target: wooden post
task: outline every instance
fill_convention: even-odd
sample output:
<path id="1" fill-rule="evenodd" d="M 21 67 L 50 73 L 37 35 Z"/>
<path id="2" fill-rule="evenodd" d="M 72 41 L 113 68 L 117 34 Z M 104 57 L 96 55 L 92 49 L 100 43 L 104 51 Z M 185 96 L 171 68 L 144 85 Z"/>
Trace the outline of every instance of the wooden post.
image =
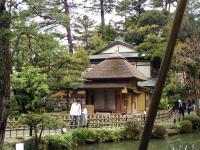
<path id="1" fill-rule="evenodd" d="M 149 141 L 150 140 L 153 126 L 157 113 L 158 108 L 163 89 L 167 74 L 168 71 L 170 66 L 176 41 L 179 31 L 185 8 L 187 1 L 188 0 L 179 0 L 177 7 L 175 18 L 173 24 L 170 35 L 167 45 L 164 57 L 162 61 L 161 67 L 159 73 L 158 80 L 156 84 L 156 87 L 153 94 L 149 110 L 146 121 L 144 129 L 142 136 L 141 142 L 139 146 L 139 150 L 147 150 Z"/>

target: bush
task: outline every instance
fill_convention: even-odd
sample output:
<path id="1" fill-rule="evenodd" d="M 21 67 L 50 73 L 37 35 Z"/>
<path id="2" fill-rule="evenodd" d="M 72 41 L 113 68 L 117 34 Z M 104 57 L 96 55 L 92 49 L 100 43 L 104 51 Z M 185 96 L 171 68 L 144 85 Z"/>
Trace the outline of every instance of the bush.
<path id="1" fill-rule="evenodd" d="M 139 139 L 142 131 L 142 125 L 137 122 L 133 121 L 130 121 L 125 124 L 125 128 L 124 131 L 122 131 L 123 138 L 126 139 Z"/>
<path id="2" fill-rule="evenodd" d="M 72 131 L 72 137 L 74 142 L 78 144 L 85 144 L 87 140 L 92 140 L 96 141 L 95 134 L 94 130 L 86 128 L 78 128 L 80 129 L 76 129 Z"/>
<path id="3" fill-rule="evenodd" d="M 152 136 L 154 138 L 163 138 L 167 135 L 167 131 L 165 127 L 160 125 L 156 125 L 153 127 Z"/>
<path id="4" fill-rule="evenodd" d="M 177 126 L 178 130 L 179 128 L 180 133 L 191 133 L 192 131 L 192 123 L 188 120 L 184 120 L 180 122 Z"/>
<path id="5" fill-rule="evenodd" d="M 3 149 L 1 150 L 15 150 L 15 143 L 4 143 L 3 145 Z"/>
<path id="6" fill-rule="evenodd" d="M 98 142 L 106 142 L 117 141 L 121 139 L 122 138 L 121 135 L 121 131 L 119 130 L 115 130 L 101 129 L 97 129 L 95 132 L 95 136 Z"/>
<path id="7" fill-rule="evenodd" d="M 189 115 L 185 117 L 184 120 L 188 120 L 192 123 L 192 127 L 194 130 L 199 129 L 200 129 L 200 117 L 196 115 Z"/>
<path id="8" fill-rule="evenodd" d="M 74 142 L 72 138 L 72 135 L 67 133 L 68 134 L 62 135 L 56 135 L 48 136 L 47 139 L 48 145 L 48 149 L 50 149 L 63 150 L 61 149 L 71 150 L 74 144 Z"/>

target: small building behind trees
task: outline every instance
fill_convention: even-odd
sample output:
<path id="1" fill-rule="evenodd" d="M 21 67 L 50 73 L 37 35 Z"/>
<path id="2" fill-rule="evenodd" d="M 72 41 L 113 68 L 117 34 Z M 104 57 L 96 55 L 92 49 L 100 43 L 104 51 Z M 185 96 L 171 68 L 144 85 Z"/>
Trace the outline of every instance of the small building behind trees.
<path id="1" fill-rule="evenodd" d="M 146 59 L 144 55 L 140 54 L 136 51 L 135 47 L 122 41 L 115 41 L 106 47 L 100 50 L 93 55 L 90 56 L 90 65 L 83 74 L 84 81 L 79 88 L 70 92 L 68 96 L 68 106 L 75 100 L 79 100 L 83 104 L 85 104 L 88 109 L 90 113 L 98 112 L 111 113 L 134 113 L 140 111 L 147 111 L 150 103 L 150 98 L 155 85 L 157 72 L 158 72 L 151 60 Z"/>

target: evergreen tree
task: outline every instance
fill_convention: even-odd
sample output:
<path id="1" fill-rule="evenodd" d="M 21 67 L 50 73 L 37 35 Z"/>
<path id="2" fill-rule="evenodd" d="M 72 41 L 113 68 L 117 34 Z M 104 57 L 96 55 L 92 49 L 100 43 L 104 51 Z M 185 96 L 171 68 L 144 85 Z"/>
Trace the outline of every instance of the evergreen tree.
<path id="1" fill-rule="evenodd" d="M 75 33 L 79 34 L 76 37 L 77 40 L 83 41 L 84 45 L 85 45 L 85 49 L 88 50 L 89 48 L 89 38 L 91 38 L 92 34 L 91 30 L 94 24 L 94 20 L 90 20 L 88 16 L 86 15 L 82 16 L 82 17 L 80 16 L 78 17 L 75 23 L 74 29 Z"/>
<path id="2" fill-rule="evenodd" d="M 100 12 L 101 20 L 101 33 L 103 38 L 104 38 L 105 30 L 105 14 L 108 13 L 108 14 L 112 12 L 114 8 L 116 0 L 84 0 L 84 2 L 89 2 L 89 4 L 87 3 L 85 4 L 89 6 L 85 6 L 86 9 L 87 7 L 90 11 L 95 12 L 93 11 Z"/>
<path id="3" fill-rule="evenodd" d="M 2 149 L 3 145 L 4 138 L 5 134 L 5 127 L 6 129 L 7 120 L 10 104 L 10 80 L 11 66 L 10 47 L 9 42 L 10 44 L 10 15 L 6 9 L 6 0 L 1 0 L 0 3 L 0 69 L 1 67 L 0 72 L 0 149 Z"/>

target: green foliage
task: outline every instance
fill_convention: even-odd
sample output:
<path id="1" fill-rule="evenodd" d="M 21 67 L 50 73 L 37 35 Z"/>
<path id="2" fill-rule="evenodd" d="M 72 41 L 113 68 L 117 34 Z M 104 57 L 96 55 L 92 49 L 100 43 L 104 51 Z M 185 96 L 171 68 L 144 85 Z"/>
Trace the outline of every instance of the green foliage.
<path id="1" fill-rule="evenodd" d="M 189 121 L 192 123 L 192 128 L 195 129 L 193 130 L 200 129 L 200 117 L 196 115 L 192 114 L 193 115 L 189 115 L 184 118 L 184 120 L 188 120 Z"/>
<path id="2" fill-rule="evenodd" d="M 118 35 L 118 31 L 116 30 L 119 30 L 115 28 L 110 24 L 109 24 L 105 26 L 104 29 L 104 33 L 103 40 L 107 42 L 108 43 L 114 41 L 115 39 Z"/>
<path id="3" fill-rule="evenodd" d="M 52 59 L 55 62 L 52 62 L 52 65 L 48 73 L 48 82 L 51 90 L 60 90 L 68 88 L 76 88 L 81 82 L 82 81 L 81 72 L 85 70 L 89 63 L 89 60 L 87 52 L 83 51 L 79 51 L 74 54 L 67 54 L 66 51 L 60 51 L 56 53 L 55 54 Z"/>
<path id="4" fill-rule="evenodd" d="M 185 120 L 181 121 L 181 122 L 177 124 L 177 128 L 179 129 L 180 133 L 191 133 L 192 131 L 192 123 L 188 120 Z"/>
<path id="5" fill-rule="evenodd" d="M 42 69 L 31 66 L 27 66 L 29 67 L 24 67 L 21 72 L 15 72 L 12 76 L 12 84 L 14 92 L 16 95 L 15 99 L 16 98 L 26 109 L 26 110 L 30 110 L 34 111 L 38 110 L 41 106 L 41 102 L 42 98 L 48 94 L 49 94 L 49 87 L 47 83 L 47 74 L 43 73 L 42 74 Z"/>
<path id="6" fill-rule="evenodd" d="M 159 109 L 164 110 L 166 110 L 169 104 L 168 101 L 168 99 L 162 98 L 161 98 L 159 106 Z"/>
<path id="7" fill-rule="evenodd" d="M 92 129 L 84 128 L 79 128 L 81 129 L 76 129 L 72 131 L 72 133 L 73 141 L 78 144 L 85 144 L 86 140 L 89 139 L 94 139 L 95 135 L 94 131 L 90 130 Z"/>
<path id="8" fill-rule="evenodd" d="M 66 134 L 62 136 L 58 135 L 47 136 L 46 139 L 47 142 L 48 140 L 48 146 L 49 150 L 50 148 L 54 148 L 58 150 L 62 150 L 64 148 L 67 150 L 71 150 L 74 144 L 74 142 L 72 138 L 71 134 L 67 134 L 69 133 Z"/>
<path id="9" fill-rule="evenodd" d="M 117 14 L 125 18 L 126 20 L 126 17 L 139 15 L 144 12 L 144 8 L 143 4 L 147 1 L 145 0 L 121 0 L 123 1 L 118 1 L 118 4 L 116 6 L 116 10 Z"/>
<path id="10" fill-rule="evenodd" d="M 116 129 L 94 129 L 84 128 L 80 128 L 68 132 L 63 135 L 51 136 L 47 136 L 46 138 L 46 142 L 56 149 L 64 148 L 67 149 L 73 149 L 71 148 L 75 145 L 78 145 L 85 144 L 89 142 L 91 143 L 106 142 L 111 142 L 118 141 L 121 139 L 123 139 L 122 134 L 122 130 Z"/>
<path id="11" fill-rule="evenodd" d="M 156 24 L 155 25 L 163 26 L 168 23 L 167 22 L 168 15 L 167 13 L 163 11 L 151 10 L 152 11 L 147 11 L 144 13 L 143 14 L 140 18 L 138 24 L 141 27 L 143 27 L 147 25 L 152 25 Z"/>
<path id="12" fill-rule="evenodd" d="M 158 36 L 154 34 L 150 34 L 146 39 L 143 40 L 145 41 L 138 46 L 138 50 L 142 52 L 145 52 L 146 56 L 147 57 L 152 59 L 157 57 L 162 58 L 164 54 L 164 52 L 166 45 L 166 39 L 162 37 Z"/>
<path id="13" fill-rule="evenodd" d="M 89 48 L 89 37 L 90 39 L 92 35 L 91 28 L 92 28 L 94 24 L 94 20 L 90 20 L 90 18 L 86 15 L 82 16 L 82 17 L 80 16 L 78 17 L 75 24 L 75 28 L 74 31 L 79 35 L 74 37 L 79 40 L 84 42 L 84 46 L 87 51 Z"/>
<path id="14" fill-rule="evenodd" d="M 96 137 L 98 142 L 104 142 L 119 141 L 122 137 L 122 135 L 120 130 L 115 130 L 101 129 L 97 129 L 95 132 L 95 137 Z"/>
<path id="15" fill-rule="evenodd" d="M 156 125 L 153 127 L 152 136 L 154 138 L 163 138 L 167 135 L 167 131 L 165 127 L 160 125 Z"/>
<path id="16" fill-rule="evenodd" d="M 125 124 L 125 128 L 122 133 L 122 135 L 123 135 L 125 139 L 139 139 L 142 131 L 142 127 L 140 123 L 134 121 L 130 121 Z"/>
<path id="17" fill-rule="evenodd" d="M 33 128 L 35 137 L 35 145 L 37 145 L 41 142 L 41 138 L 43 130 L 45 129 L 49 129 L 54 128 L 52 129 L 63 128 L 67 124 L 62 120 L 53 116 L 49 114 L 43 113 L 39 114 L 35 113 L 28 113 L 30 114 L 26 114 L 22 116 L 21 115 L 20 121 L 22 124 L 27 125 L 31 128 Z"/>
<path id="18" fill-rule="evenodd" d="M 37 130 L 53 128 L 55 129 L 56 128 L 67 126 L 66 125 L 62 120 L 55 117 L 49 114 L 45 113 L 37 114 L 39 113 L 28 113 L 30 114 L 25 114 L 21 116 L 20 121 L 23 124 L 30 126 L 32 126 L 32 127 L 37 129 Z"/>
<path id="19" fill-rule="evenodd" d="M 108 44 L 103 40 L 103 39 L 101 35 L 97 33 L 94 33 L 94 34 L 91 38 L 89 42 L 90 48 L 91 53 L 94 53 L 103 48 Z"/>
<path id="20" fill-rule="evenodd" d="M 4 143 L 2 150 L 15 150 L 15 144 L 11 143 L 13 144 L 8 143 Z"/>

